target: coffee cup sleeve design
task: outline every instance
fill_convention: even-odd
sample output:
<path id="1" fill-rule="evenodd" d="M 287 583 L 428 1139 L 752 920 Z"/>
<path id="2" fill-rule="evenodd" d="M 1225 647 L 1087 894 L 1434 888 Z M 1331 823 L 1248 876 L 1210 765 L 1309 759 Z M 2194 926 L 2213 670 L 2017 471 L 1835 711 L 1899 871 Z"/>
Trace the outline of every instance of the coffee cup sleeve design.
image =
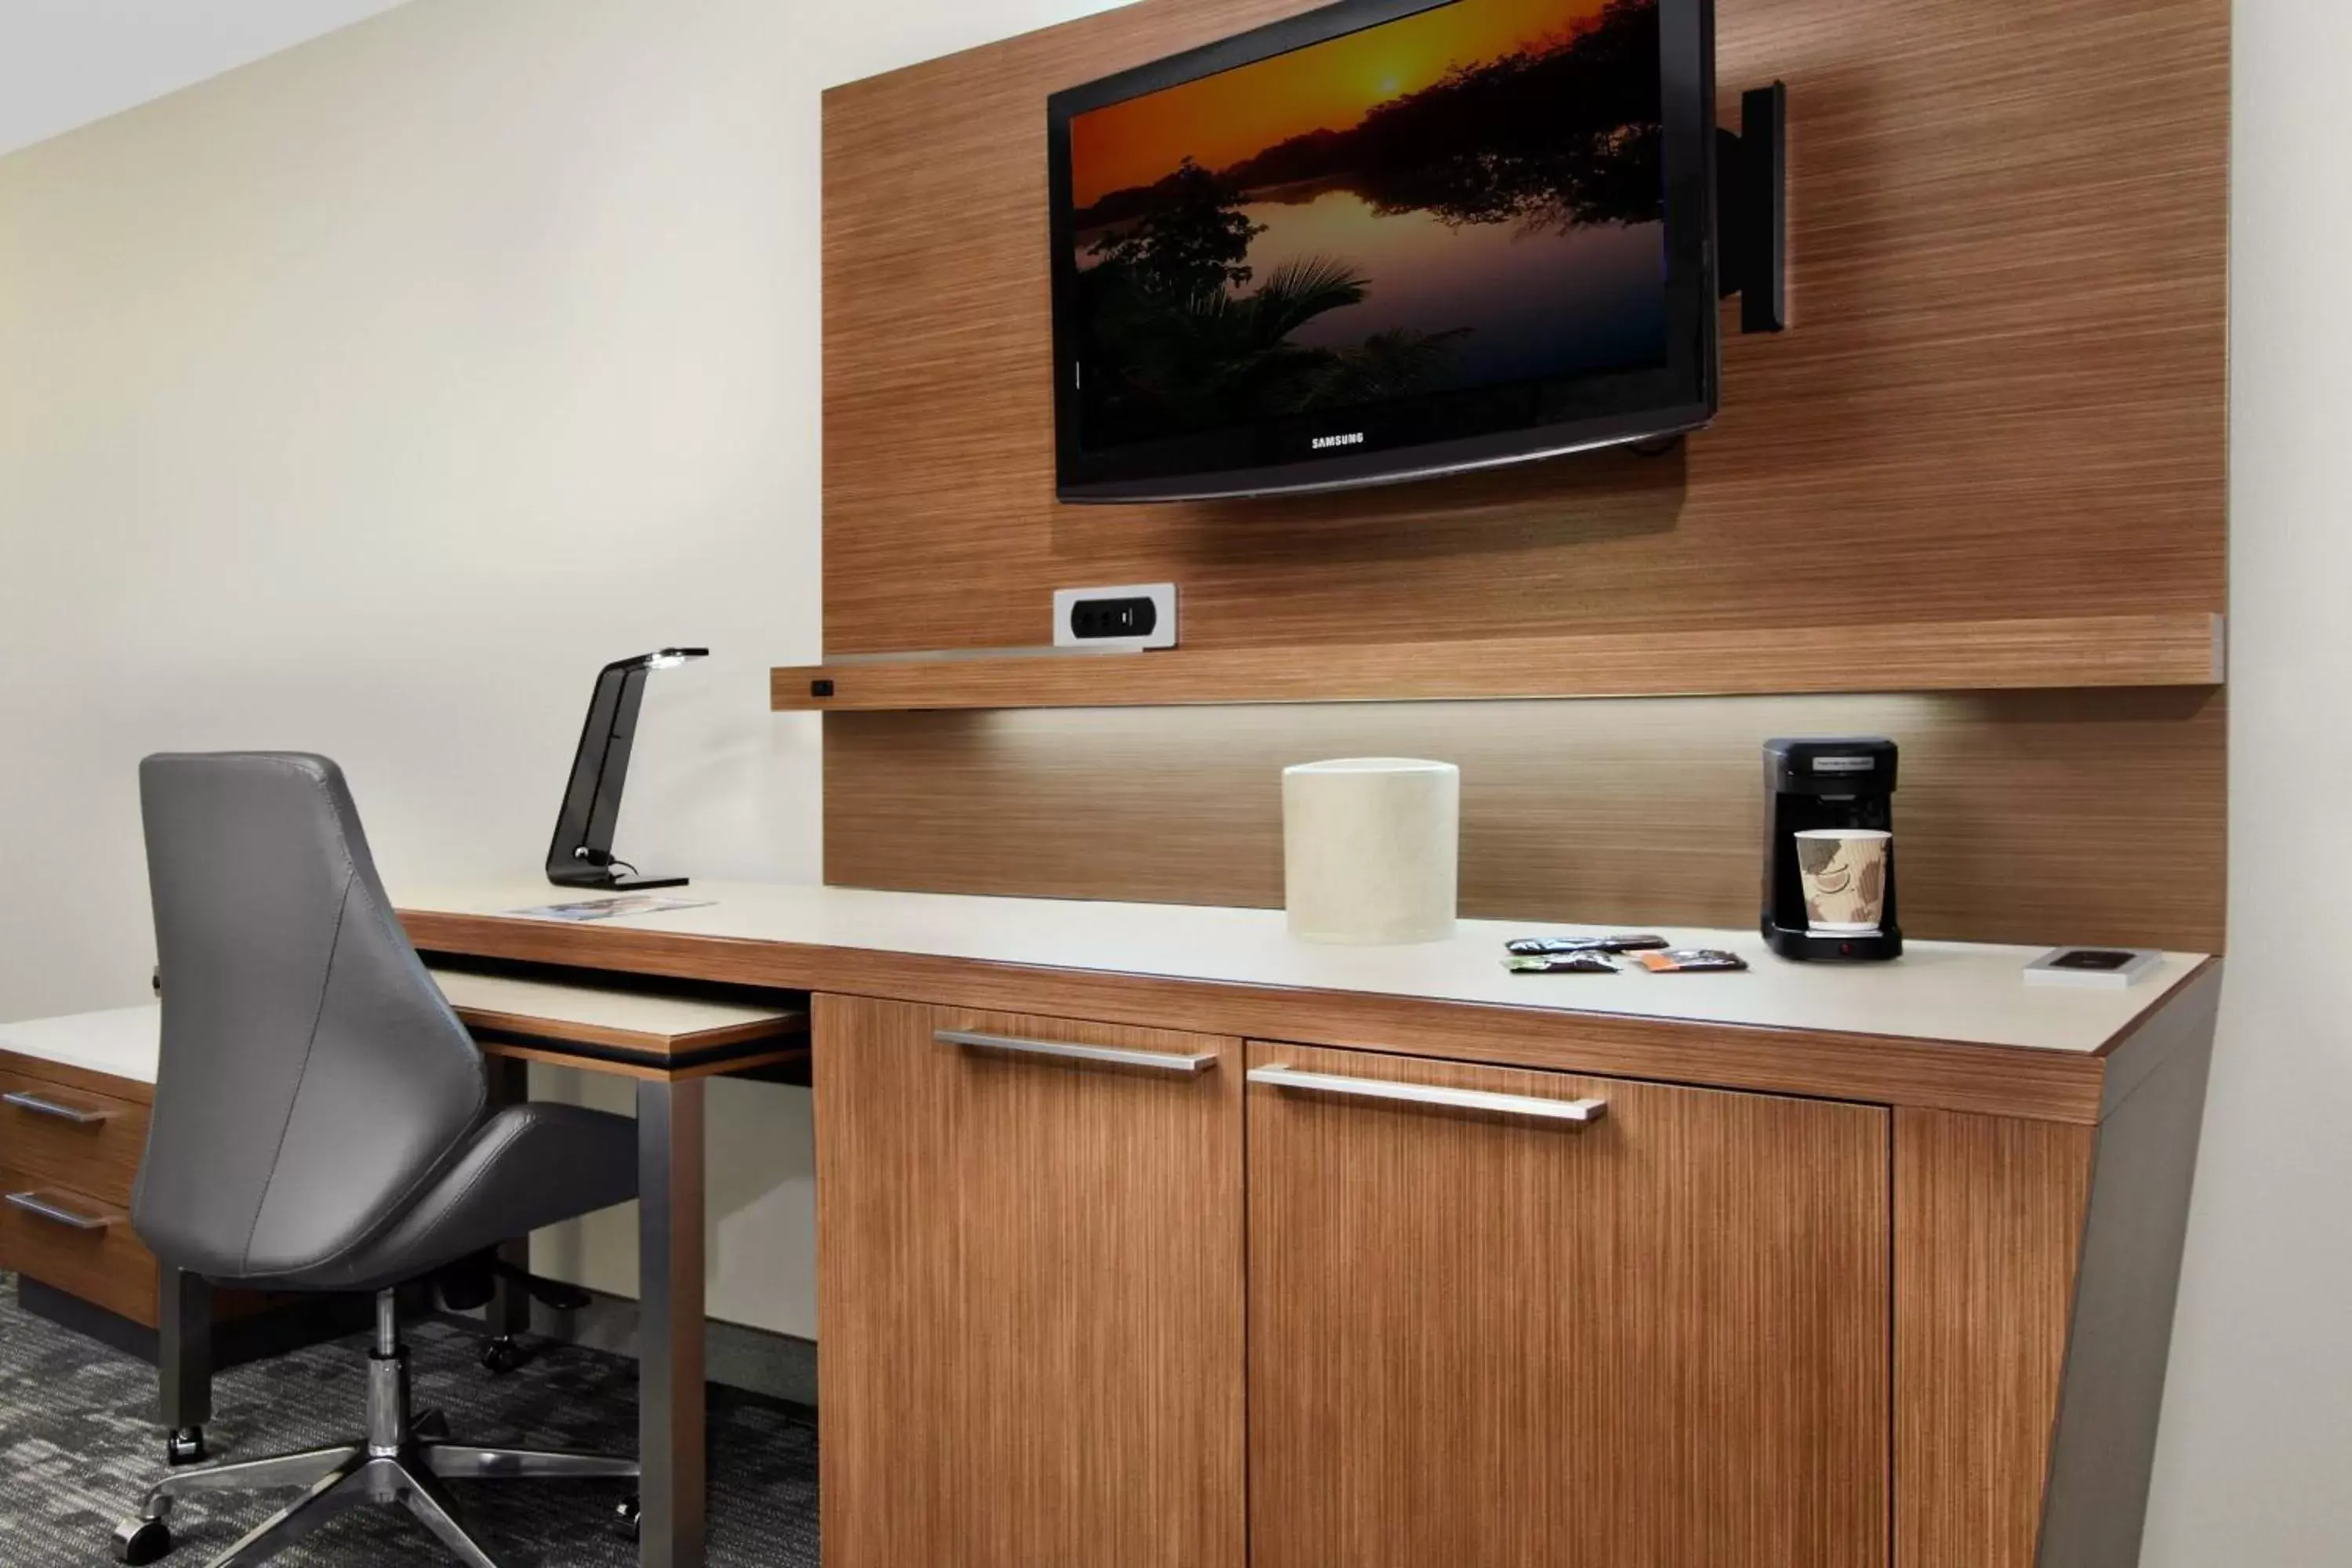
<path id="1" fill-rule="evenodd" d="M 1885 893 L 1889 884 L 1888 858 L 1891 853 L 1891 836 L 1884 831 L 1857 829 L 1850 832 L 1822 830 L 1799 835 L 1796 845 L 1808 920 L 1815 930 L 1847 934 L 1874 931 L 1882 918 Z"/>
<path id="2" fill-rule="evenodd" d="M 1817 883 L 1818 893 L 1834 895 L 1845 892 L 1852 884 L 1852 871 L 1838 863 L 1844 847 L 1837 841 L 1800 839 L 1797 847 L 1801 870 Z M 1816 912 L 1811 917 L 1817 920 L 1823 918 Z"/>

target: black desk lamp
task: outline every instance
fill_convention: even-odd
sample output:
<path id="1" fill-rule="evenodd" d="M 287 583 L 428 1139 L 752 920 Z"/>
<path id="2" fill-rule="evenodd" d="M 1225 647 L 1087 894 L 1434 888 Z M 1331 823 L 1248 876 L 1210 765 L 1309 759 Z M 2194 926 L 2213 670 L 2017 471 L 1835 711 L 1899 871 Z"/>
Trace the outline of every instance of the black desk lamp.
<path id="1" fill-rule="evenodd" d="M 614 858 L 612 844 L 647 672 L 708 657 L 709 648 L 670 648 L 607 664 L 598 677 L 547 861 L 548 879 L 561 887 L 613 889 L 639 889 L 686 885 L 687 877 L 654 878 L 635 874 L 637 868 Z M 616 875 L 614 866 L 627 867 L 630 877 Z"/>

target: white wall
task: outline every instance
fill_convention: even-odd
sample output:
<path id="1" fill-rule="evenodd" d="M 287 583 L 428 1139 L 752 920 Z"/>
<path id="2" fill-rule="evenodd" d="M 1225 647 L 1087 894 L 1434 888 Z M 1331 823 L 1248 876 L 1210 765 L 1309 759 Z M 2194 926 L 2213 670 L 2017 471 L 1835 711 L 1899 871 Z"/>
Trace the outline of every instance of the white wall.
<path id="1" fill-rule="evenodd" d="M 0 0 L 0 154 L 152 100 L 384 10 L 400 0 Z"/>
<path id="2" fill-rule="evenodd" d="M 2352 1561 L 2352 614 L 2351 447 L 2352 321 L 2342 259 L 2352 248 L 2352 123 L 2344 113 L 2343 66 L 2352 58 L 2352 14 L 2336 0 L 2243 0 L 2236 6 L 2232 244 L 2231 856 L 2229 972 L 2152 1504 L 2145 1568 L 2336 1568 Z"/>
<path id="3" fill-rule="evenodd" d="M 714 660 L 659 677 L 649 692 L 619 847 L 637 862 L 707 875 L 813 879 L 818 871 L 816 729 L 766 711 L 766 668 L 818 655 L 819 88 L 1102 6 L 1081 0 L 904 0 L 867 6 L 738 0 L 419 0 L 374 19 L 0 161 L 0 1014 L 16 1019 L 141 1000 L 152 960 L 133 769 L 150 750 L 241 746 L 315 748 L 345 763 L 388 879 L 412 885 L 539 865 L 595 668 L 666 642 L 709 643 Z M 731 1083 L 713 1093 L 716 1313 L 793 1332 L 814 1331 L 806 1096 Z M 602 1285 L 628 1282 L 627 1226 L 606 1225 L 575 1264 Z"/>
<path id="4" fill-rule="evenodd" d="M 713 875 L 807 876 L 816 868 L 814 733 L 763 712 L 763 668 L 816 653 L 817 87 L 1098 7 L 1086 0 L 906 0 L 866 7 L 738 0 L 418 0 L 373 22 L 0 163 L 0 1015 L 21 1016 L 135 999 L 149 960 L 131 766 L 158 746 L 311 745 L 347 762 L 387 868 L 417 879 L 536 863 L 594 665 L 669 639 L 709 640 L 719 658 L 663 678 L 650 701 L 623 843 L 647 861 Z M 2336 107 L 2352 16 L 2330 0 L 2263 0 L 2240 6 L 2235 215 L 2232 958 L 2146 1559 L 2149 1568 L 2330 1568 L 2352 1556 L 2352 1066 L 2348 896 L 2352 538 L 2343 522 L 2352 353 L 2341 258 L 2352 246 L 2352 128 Z M 723 1085 L 713 1129 L 736 1154 L 715 1173 L 723 1316 L 809 1332 L 805 1103 L 789 1091 Z M 606 1284 L 625 1279 L 625 1237 L 579 1259 Z"/>

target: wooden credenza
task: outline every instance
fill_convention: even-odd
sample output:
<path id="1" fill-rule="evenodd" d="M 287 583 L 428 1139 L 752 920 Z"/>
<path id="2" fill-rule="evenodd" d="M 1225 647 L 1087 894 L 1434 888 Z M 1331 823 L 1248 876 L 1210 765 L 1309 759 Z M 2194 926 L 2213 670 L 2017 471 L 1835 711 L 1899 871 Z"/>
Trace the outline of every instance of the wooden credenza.
<path id="1" fill-rule="evenodd" d="M 1402 1568 L 1429 1563 L 1877 1566 L 1887 1563 L 1891 1152 L 1888 1112 L 1874 1108 L 827 995 L 817 1004 L 827 1558 L 845 1564 L 1114 1563 L 1210 1568 Z M 1035 1045 L 1110 1047 L 1107 1060 L 1032 1050 Z"/>
<path id="2" fill-rule="evenodd" d="M 1269 912 L 716 884 L 705 907 L 585 927 L 509 918 L 522 888 L 403 900 L 410 931 L 434 952 L 804 990 L 811 994 L 818 1175 L 824 1533 L 831 1568 L 2136 1568 L 2221 971 L 2218 961 L 2171 954 L 2160 980 L 2128 994 L 2039 993 L 2021 985 L 2022 950 L 1918 942 L 1899 965 L 1838 971 L 1780 963 L 1738 932 L 1675 934 L 1757 951 L 1748 975 L 1523 978 L 1502 974 L 1497 940 L 1542 929 L 1466 921 L 1454 942 L 1378 952 L 1289 944 Z"/>
<path id="3" fill-rule="evenodd" d="M 827 1560 L 851 1564 L 1083 1563 L 1386 1568 L 1437 1563 L 1880 1565 L 1886 1560 L 1890 1272 L 1888 1114 L 1878 1108 L 1462 1065 L 848 997 L 818 1003 Z M 1101 1060 L 1031 1049 L 1038 1044 L 1115 1052 Z M 1278 1085 L 1268 1069 L 1313 1076 L 1314 1089 Z"/>

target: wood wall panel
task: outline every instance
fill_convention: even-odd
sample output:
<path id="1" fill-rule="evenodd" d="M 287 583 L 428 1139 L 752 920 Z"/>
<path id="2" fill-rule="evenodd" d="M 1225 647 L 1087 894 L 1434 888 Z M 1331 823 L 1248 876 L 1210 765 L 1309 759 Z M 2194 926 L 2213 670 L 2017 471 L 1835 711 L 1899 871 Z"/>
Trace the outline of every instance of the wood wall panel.
<path id="1" fill-rule="evenodd" d="M 1760 835 L 1760 741 L 1777 733 L 1886 732 L 1903 746 L 1896 810 L 1906 931 L 1924 939 L 2127 943 L 2218 952 L 2223 940 L 2225 707 L 2217 693 L 2140 691 L 1923 696 L 835 715 L 826 721 L 826 879 L 837 884 L 918 889 L 1274 906 L 1281 902 L 1279 772 L 1288 763 L 1349 754 L 1431 755 L 1464 767 L 1463 911 L 1476 916 L 1746 927 L 1756 919 Z"/>
<path id="2" fill-rule="evenodd" d="M 1904 1109 L 1895 1120 L 1895 1562 L 1904 1568 L 2035 1568 L 2096 1142 L 2095 1129 Z"/>
<path id="3" fill-rule="evenodd" d="M 1795 624 L 1812 615 L 1932 620 L 2221 609 L 2225 552 L 2225 279 L 2229 0 L 1722 0 L 1718 55 L 1724 94 L 1778 77 L 1790 84 L 1791 331 L 1726 342 L 1722 418 L 1668 458 L 1603 455 L 1464 479 L 1323 498 L 1149 508 L 1062 508 L 1053 502 L 1044 100 L 1051 90 L 1307 8 L 1312 0 L 1145 0 L 1138 5 L 833 90 L 825 100 L 825 644 L 830 654 L 1045 643 L 1052 586 L 1174 578 L 1184 585 L 1186 640 L 1201 647 Z"/>

